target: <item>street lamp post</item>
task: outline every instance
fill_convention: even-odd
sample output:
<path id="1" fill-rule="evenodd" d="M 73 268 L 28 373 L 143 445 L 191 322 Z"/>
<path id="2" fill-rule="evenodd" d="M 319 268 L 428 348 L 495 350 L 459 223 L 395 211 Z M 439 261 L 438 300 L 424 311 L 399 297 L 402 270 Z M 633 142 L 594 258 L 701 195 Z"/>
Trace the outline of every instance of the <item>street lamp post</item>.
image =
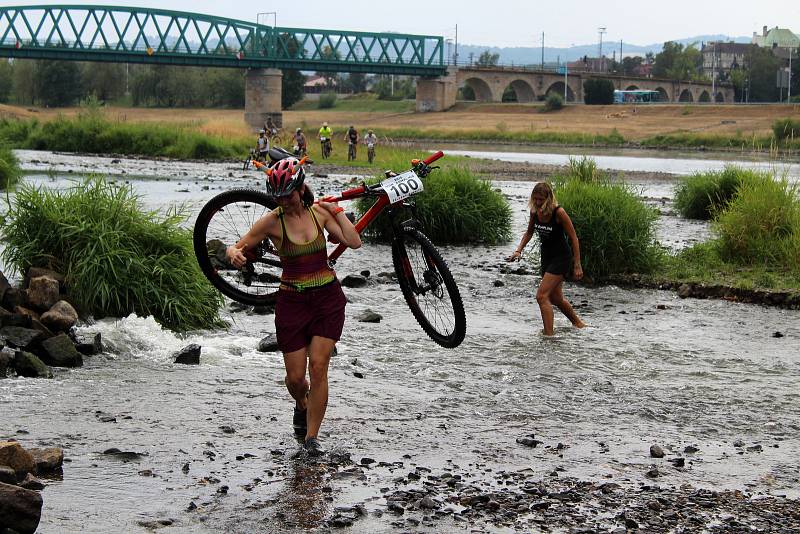
<path id="1" fill-rule="evenodd" d="M 599 37 L 599 51 L 600 67 L 600 71 L 604 73 L 604 62 L 602 53 L 603 35 L 606 31 L 606 27 L 598 27 Z"/>

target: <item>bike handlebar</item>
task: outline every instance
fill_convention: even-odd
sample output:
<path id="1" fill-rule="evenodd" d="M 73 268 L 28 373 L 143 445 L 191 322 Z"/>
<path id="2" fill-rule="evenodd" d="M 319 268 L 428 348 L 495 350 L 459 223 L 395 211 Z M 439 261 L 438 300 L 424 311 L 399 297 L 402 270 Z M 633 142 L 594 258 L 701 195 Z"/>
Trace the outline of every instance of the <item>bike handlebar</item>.
<path id="1" fill-rule="evenodd" d="M 444 153 L 440 150 L 435 153 L 423 161 L 424 164 L 429 165 L 444 156 Z"/>

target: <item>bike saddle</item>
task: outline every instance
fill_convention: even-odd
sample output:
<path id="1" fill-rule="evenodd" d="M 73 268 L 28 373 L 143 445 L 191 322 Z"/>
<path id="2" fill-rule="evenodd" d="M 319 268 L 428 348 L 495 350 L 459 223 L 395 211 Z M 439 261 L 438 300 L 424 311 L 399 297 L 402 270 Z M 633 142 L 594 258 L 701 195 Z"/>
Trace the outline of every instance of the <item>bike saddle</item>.
<path id="1" fill-rule="evenodd" d="M 268 153 L 270 160 L 271 165 L 281 160 L 285 159 L 289 157 L 293 157 L 295 155 L 280 147 L 275 147 L 269 149 Z"/>

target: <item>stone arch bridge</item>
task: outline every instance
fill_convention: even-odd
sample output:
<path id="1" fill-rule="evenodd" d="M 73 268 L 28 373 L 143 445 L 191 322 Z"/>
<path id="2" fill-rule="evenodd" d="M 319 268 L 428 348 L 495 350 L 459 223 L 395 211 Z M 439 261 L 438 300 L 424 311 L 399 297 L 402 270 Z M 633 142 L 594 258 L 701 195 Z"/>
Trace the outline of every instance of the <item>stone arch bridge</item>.
<path id="1" fill-rule="evenodd" d="M 474 94 L 477 102 L 502 102 L 503 96 L 510 87 L 519 103 L 524 103 L 542 100 L 552 93 L 565 95 L 565 77 L 563 73 L 516 68 L 470 66 L 470 67 L 449 67 L 447 75 L 434 78 L 419 78 L 417 86 L 417 111 L 442 111 L 454 106 L 459 88 L 468 87 Z M 734 103 L 734 91 L 731 85 L 718 84 L 714 86 L 709 82 L 696 82 L 661 79 L 629 77 L 580 72 L 569 72 L 566 76 L 567 102 L 583 102 L 583 82 L 591 78 L 611 79 L 618 90 L 651 90 L 660 92 L 662 102 L 697 102 Z"/>

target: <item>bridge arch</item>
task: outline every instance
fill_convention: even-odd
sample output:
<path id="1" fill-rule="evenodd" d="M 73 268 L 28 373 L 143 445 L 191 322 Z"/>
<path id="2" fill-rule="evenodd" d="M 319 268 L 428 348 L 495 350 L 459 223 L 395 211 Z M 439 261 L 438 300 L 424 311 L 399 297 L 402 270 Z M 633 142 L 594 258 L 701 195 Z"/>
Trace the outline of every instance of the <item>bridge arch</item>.
<path id="1" fill-rule="evenodd" d="M 681 102 L 694 102 L 694 98 L 691 91 L 688 89 L 684 89 L 680 94 L 678 101 Z"/>
<path id="2" fill-rule="evenodd" d="M 517 79 L 508 84 L 504 90 L 503 95 L 503 101 L 515 101 L 519 103 L 528 103 L 536 101 L 536 96 L 533 87 L 527 82 L 521 79 Z M 513 99 L 506 100 L 505 96 L 509 96 L 510 93 L 513 93 Z"/>
<path id="3" fill-rule="evenodd" d="M 662 87 L 660 86 L 655 89 L 659 94 L 659 101 L 662 102 L 669 102 L 672 100 L 671 99 L 668 92 Z"/>
<path id="4" fill-rule="evenodd" d="M 723 103 L 725 102 L 725 98 L 723 93 L 718 91 L 715 97 L 715 102 L 718 103 Z"/>
<path id="5" fill-rule="evenodd" d="M 481 102 L 491 102 L 494 100 L 491 88 L 486 81 L 477 77 L 471 77 L 464 80 L 462 87 L 465 87 L 472 91 L 475 100 Z M 466 93 L 469 91 L 463 91 Z"/>
<path id="6" fill-rule="evenodd" d="M 624 90 L 629 91 L 634 90 L 638 90 L 640 89 L 638 86 L 634 85 L 630 85 Z"/>
<path id="7" fill-rule="evenodd" d="M 562 80 L 557 82 L 553 83 L 546 89 L 545 96 L 555 93 L 563 97 L 564 95 L 564 90 L 565 86 Z M 567 95 L 566 102 L 575 102 L 575 94 L 572 88 L 567 84 Z"/>
<path id="8" fill-rule="evenodd" d="M 701 102 L 706 103 L 710 103 L 711 101 L 711 97 L 709 93 L 709 92 L 704 90 L 700 95 L 698 101 Z"/>

